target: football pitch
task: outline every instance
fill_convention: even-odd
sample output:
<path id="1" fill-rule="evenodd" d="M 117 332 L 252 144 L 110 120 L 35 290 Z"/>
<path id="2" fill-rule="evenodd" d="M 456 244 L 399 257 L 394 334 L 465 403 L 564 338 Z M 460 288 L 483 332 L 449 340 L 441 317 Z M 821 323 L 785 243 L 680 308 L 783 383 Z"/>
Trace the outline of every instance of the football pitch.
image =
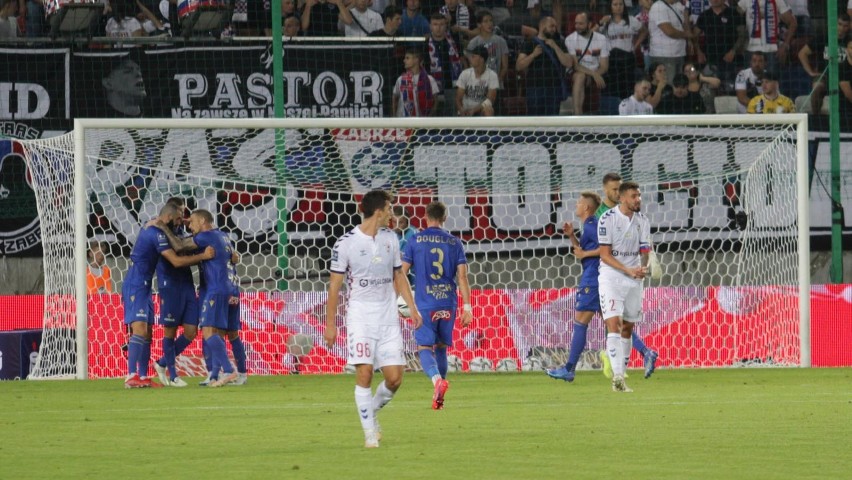
<path id="1" fill-rule="evenodd" d="M 212 389 L 196 387 L 197 378 L 186 388 L 123 390 L 122 380 L 0 382 L 2 405 L 0 457 L 0 478 L 159 478 L 473 479 L 694 478 L 753 479 L 770 478 L 849 478 L 852 471 L 852 369 L 841 369 L 764 369 L 662 370 L 646 381 L 633 369 L 628 382 L 635 393 L 614 393 L 600 372 L 581 372 L 573 384 L 551 380 L 541 372 L 451 375 L 445 410 L 431 411 L 431 382 L 420 373 L 409 373 L 394 400 L 379 414 L 384 438 L 379 449 L 366 449 L 353 398 L 354 379 L 352 375 L 251 377 L 247 386 Z"/>

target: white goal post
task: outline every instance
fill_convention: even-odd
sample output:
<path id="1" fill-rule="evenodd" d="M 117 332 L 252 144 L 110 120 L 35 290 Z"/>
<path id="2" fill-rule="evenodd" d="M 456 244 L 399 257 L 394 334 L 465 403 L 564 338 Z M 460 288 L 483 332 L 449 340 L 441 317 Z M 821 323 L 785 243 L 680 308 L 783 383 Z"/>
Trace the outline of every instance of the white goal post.
<path id="1" fill-rule="evenodd" d="M 122 358 L 112 359 L 111 369 L 92 371 L 91 342 L 115 342 L 113 333 L 92 336 L 89 310 L 116 300 L 93 300 L 86 290 L 87 254 L 92 236 L 92 217 L 103 207 L 110 216 L 109 195 L 118 195 L 133 214 L 124 233 L 114 220 L 108 234 L 93 237 L 116 242 L 114 268 L 126 269 L 128 248 L 148 213 L 169 194 L 206 191 L 209 199 L 247 192 L 279 199 L 253 209 L 235 228 L 262 223 L 268 234 L 245 237 L 242 245 L 253 253 L 246 287 L 282 309 L 269 327 L 258 316 L 258 373 L 281 373 L 272 363 L 294 361 L 264 354 L 262 342 L 290 342 L 293 335 L 316 336 L 315 309 L 293 313 L 299 323 L 281 313 L 306 298 L 321 306 L 325 285 L 322 247 L 290 245 L 290 239 L 327 237 L 321 221 L 332 223 L 345 217 L 335 209 L 299 225 L 284 210 L 313 200 L 313 195 L 344 206 L 371 188 L 388 188 L 405 201 L 412 224 L 426 199 L 440 199 L 451 206 L 447 229 L 463 237 L 471 263 L 472 287 L 483 295 L 474 312 L 482 327 L 461 332 L 457 346 L 464 350 L 463 369 L 471 368 L 482 355 L 489 365 L 502 357 L 512 369 L 527 368 L 525 361 L 538 351 L 566 347 L 580 262 L 571 260 L 569 244 L 561 234 L 562 222 L 572 220 L 573 203 L 580 190 L 601 191 L 600 177 L 613 169 L 640 184 L 664 274 L 646 290 L 646 309 L 656 340 L 682 336 L 676 321 L 703 321 L 699 338 L 662 345 L 673 359 L 670 366 L 810 366 L 810 286 L 807 118 L 805 114 L 602 117 L 230 119 L 76 119 L 73 133 L 56 139 L 21 142 L 33 176 L 45 245 L 45 337 L 32 378 L 112 377 Z M 240 165 L 201 171 L 191 169 L 194 148 L 203 148 L 212 163 L 220 152 L 248 148 Z M 126 132 L 157 139 L 157 148 L 140 143 L 150 154 L 122 147 Z M 314 373 L 342 371 L 334 350 L 308 371 Z M 311 157 L 334 141 L 338 173 L 330 173 L 329 157 Z M 504 324 L 488 323 L 496 301 L 507 302 Z M 116 163 L 126 172 L 131 169 L 137 179 L 114 178 Z M 306 296 L 281 298 L 288 286 Z M 724 197 L 722 203 L 703 197 L 709 190 Z M 511 347 L 497 346 L 502 336 L 512 336 Z M 294 145 L 300 146 L 300 161 L 291 160 Z M 73 264 L 73 275 L 56 271 Z M 61 331 L 60 338 L 50 338 L 51 330 Z M 347 216 L 348 228 L 358 222 Z"/>

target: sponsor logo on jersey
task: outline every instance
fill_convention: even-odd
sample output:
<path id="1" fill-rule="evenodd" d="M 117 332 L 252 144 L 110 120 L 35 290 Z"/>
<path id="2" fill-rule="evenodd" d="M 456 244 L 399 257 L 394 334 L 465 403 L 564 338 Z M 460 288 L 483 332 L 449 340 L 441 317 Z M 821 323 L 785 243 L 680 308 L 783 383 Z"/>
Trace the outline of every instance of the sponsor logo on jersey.
<path id="1" fill-rule="evenodd" d="M 599 236 L 603 236 L 607 235 L 607 231 L 605 227 L 599 227 Z"/>
<path id="2" fill-rule="evenodd" d="M 438 311 L 433 311 L 431 315 L 431 319 L 433 322 L 442 320 L 446 320 L 451 319 L 451 312 L 448 310 L 436 310 Z"/>

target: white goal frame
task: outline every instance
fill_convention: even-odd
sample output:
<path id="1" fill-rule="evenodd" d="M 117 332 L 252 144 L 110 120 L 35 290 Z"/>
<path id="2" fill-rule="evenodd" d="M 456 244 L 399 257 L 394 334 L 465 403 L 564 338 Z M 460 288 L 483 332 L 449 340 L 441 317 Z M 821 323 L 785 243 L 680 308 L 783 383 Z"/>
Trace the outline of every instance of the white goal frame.
<path id="1" fill-rule="evenodd" d="M 380 128 L 416 128 L 457 129 L 474 128 L 608 127 L 629 126 L 639 127 L 652 126 L 719 126 L 784 124 L 795 125 L 797 148 L 798 273 L 800 367 L 811 367 L 810 308 L 810 230 L 808 184 L 808 131 L 807 116 L 803 114 L 780 114 L 776 115 L 719 115 L 611 117 L 601 116 L 572 117 L 414 118 L 379 118 L 271 119 L 267 118 L 245 119 L 76 119 L 74 123 L 74 142 L 75 172 L 84 172 L 86 163 L 86 137 L 88 129 L 266 129 L 357 128 L 361 129 Z M 75 272 L 76 332 L 88 332 L 86 279 L 87 227 L 87 176 L 74 175 L 75 226 Z M 86 379 L 88 370 L 88 334 L 76 334 L 76 379 Z"/>

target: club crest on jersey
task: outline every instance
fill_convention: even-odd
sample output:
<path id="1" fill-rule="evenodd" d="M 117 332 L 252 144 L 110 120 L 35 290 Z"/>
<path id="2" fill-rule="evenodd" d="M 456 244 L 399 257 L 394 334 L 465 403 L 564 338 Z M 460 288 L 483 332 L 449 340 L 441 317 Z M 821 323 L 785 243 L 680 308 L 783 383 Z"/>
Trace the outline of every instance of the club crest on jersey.
<path id="1" fill-rule="evenodd" d="M 131 302 L 134 302 L 135 300 L 135 295 L 131 295 L 130 298 Z"/>
<path id="2" fill-rule="evenodd" d="M 451 312 L 448 310 L 438 310 L 433 312 L 432 311 L 431 319 L 433 322 L 442 320 L 446 320 L 451 318 Z"/>
<path id="3" fill-rule="evenodd" d="M 215 300 L 209 300 L 209 303 L 210 307 L 214 306 Z"/>

